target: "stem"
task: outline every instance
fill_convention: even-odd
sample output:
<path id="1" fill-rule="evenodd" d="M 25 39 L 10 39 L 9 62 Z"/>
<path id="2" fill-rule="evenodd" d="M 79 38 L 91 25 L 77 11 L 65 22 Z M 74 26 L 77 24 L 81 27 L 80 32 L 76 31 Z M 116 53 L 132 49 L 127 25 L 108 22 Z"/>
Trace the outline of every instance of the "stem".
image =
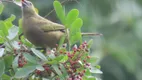
<path id="1" fill-rule="evenodd" d="M 65 32 L 67 36 L 68 46 L 69 44 L 69 49 L 68 49 L 70 52 L 70 45 L 71 47 L 70 40 L 70 35 L 69 37 L 70 34 L 68 29 L 67 27 Z"/>
<path id="2" fill-rule="evenodd" d="M 102 36 L 104 34 L 96 33 L 81 33 L 83 37 L 84 36 Z"/>

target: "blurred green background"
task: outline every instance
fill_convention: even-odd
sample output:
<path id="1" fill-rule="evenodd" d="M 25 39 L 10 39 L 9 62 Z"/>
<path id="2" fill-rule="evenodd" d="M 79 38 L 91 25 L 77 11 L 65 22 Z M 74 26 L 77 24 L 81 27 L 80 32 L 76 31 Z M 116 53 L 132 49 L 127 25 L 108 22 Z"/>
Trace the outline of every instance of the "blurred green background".
<path id="1" fill-rule="evenodd" d="M 142 35 L 141 37 L 142 31 L 142 0 L 68 0 L 64 2 L 64 0 L 59 0 L 62 2 L 65 7 L 66 12 L 67 12 L 73 8 L 75 8 L 79 9 L 80 13 L 80 17 L 84 20 L 84 25 L 82 28 L 82 32 L 94 32 L 101 33 L 104 35 L 102 36 L 88 37 L 84 37 L 84 40 L 88 40 L 92 38 L 93 38 L 94 42 L 93 46 L 92 47 L 92 55 L 94 55 L 98 57 L 99 58 L 98 62 L 101 66 L 101 71 L 102 69 L 103 73 L 101 76 L 102 80 L 142 80 L 142 52 Z M 12 3 L 4 3 L 5 7 L 4 11 L 0 17 L 3 20 L 7 18 L 12 14 L 16 15 L 17 19 L 14 22 L 14 24 L 18 25 L 18 19 L 21 18 L 21 8 L 16 5 Z M 53 10 L 53 4 L 52 4 L 54 0 L 31 0 L 35 6 L 39 11 L 40 16 L 44 16 L 46 15 Z M 45 18 L 47 18 L 55 22 L 56 22 L 60 23 L 54 12 L 52 13 Z"/>

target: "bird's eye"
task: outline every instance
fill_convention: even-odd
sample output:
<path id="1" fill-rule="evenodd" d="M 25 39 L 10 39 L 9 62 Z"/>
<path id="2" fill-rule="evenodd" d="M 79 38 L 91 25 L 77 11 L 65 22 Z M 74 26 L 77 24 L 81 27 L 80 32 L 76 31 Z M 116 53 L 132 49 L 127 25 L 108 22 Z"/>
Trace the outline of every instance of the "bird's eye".
<path id="1" fill-rule="evenodd" d="M 32 3 L 28 3 L 31 5 L 32 5 Z"/>

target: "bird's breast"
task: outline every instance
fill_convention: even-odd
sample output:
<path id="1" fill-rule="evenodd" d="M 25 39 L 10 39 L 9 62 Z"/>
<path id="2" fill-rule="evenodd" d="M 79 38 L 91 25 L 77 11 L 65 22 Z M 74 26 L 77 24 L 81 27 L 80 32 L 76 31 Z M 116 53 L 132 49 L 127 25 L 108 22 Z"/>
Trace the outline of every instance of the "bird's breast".
<path id="1" fill-rule="evenodd" d="M 23 23 L 23 31 L 26 38 L 32 43 L 37 46 L 44 46 L 44 40 L 45 42 L 44 37 L 44 33 L 41 29 L 40 31 L 40 28 L 35 25 L 37 24 L 33 24 L 29 22 L 30 23 L 24 22 Z"/>

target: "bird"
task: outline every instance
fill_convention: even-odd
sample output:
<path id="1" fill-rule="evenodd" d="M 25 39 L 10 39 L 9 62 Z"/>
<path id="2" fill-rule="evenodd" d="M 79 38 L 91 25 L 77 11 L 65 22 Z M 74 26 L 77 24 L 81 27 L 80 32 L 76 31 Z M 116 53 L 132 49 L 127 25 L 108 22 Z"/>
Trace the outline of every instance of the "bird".
<path id="1" fill-rule="evenodd" d="M 48 47 L 49 48 L 55 48 L 57 43 L 59 42 L 61 38 L 65 33 L 65 26 L 51 21 L 47 19 L 46 19 L 38 14 L 39 13 L 36 13 L 34 5 L 32 4 L 33 3 L 27 0 L 22 0 L 22 26 L 24 35 L 30 42 L 36 46 L 38 46 L 46 48 Z M 66 42 L 68 41 L 66 36 L 65 41 Z"/>

